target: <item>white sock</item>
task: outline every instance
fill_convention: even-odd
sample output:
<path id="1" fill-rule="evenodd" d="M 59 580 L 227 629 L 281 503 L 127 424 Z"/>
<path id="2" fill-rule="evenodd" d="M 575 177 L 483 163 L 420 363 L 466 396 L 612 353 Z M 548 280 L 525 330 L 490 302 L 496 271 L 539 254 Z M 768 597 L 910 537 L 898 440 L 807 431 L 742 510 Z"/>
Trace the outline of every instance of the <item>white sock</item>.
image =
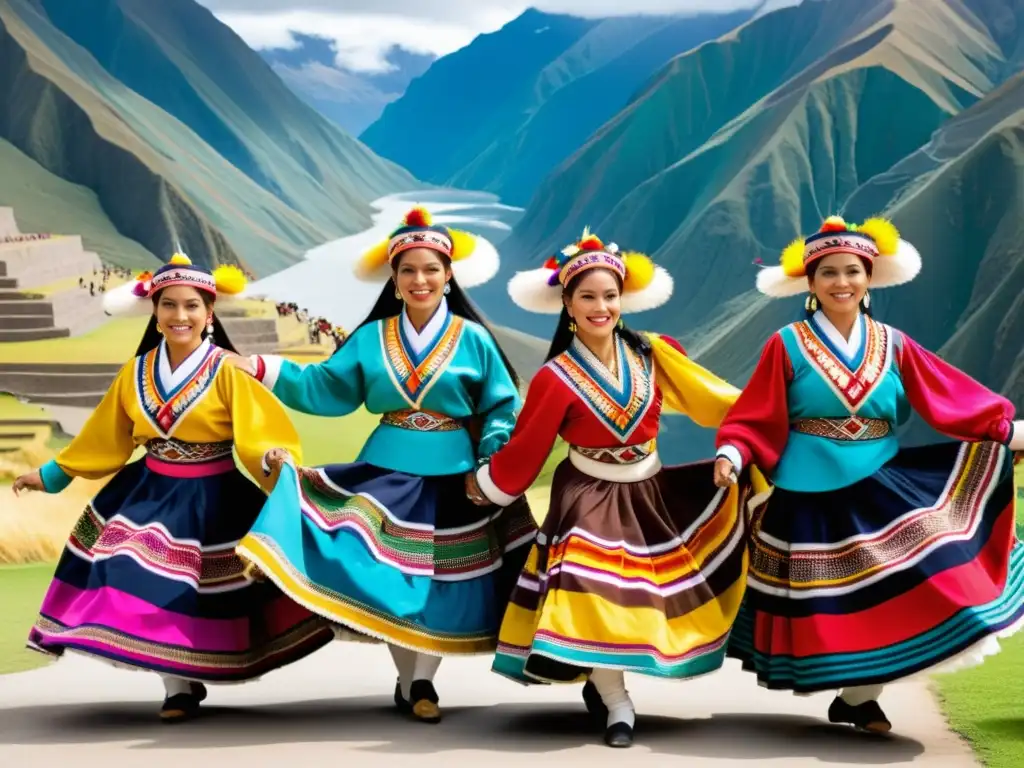
<path id="1" fill-rule="evenodd" d="M 413 680 L 422 680 L 433 681 L 442 659 L 441 657 L 417 653 L 413 673 Z"/>
<path id="2" fill-rule="evenodd" d="M 178 677 L 161 675 L 165 690 L 166 696 L 169 697 L 180 694 L 191 694 L 191 686 L 189 681 Z"/>
<path id="3" fill-rule="evenodd" d="M 402 697 L 408 701 L 411 694 L 411 685 L 414 678 L 414 673 L 417 655 L 414 651 L 394 645 L 389 644 L 388 647 L 393 659 L 399 678 L 399 684 Z"/>
<path id="4" fill-rule="evenodd" d="M 871 685 L 867 686 L 859 686 L 849 687 L 842 689 L 840 696 L 846 703 L 852 706 L 857 706 L 872 701 L 877 701 L 883 690 L 884 685 Z"/>
<path id="5" fill-rule="evenodd" d="M 625 688 L 624 673 L 619 670 L 602 669 L 598 668 L 593 670 L 589 678 L 608 709 L 607 728 L 617 723 L 624 723 L 632 728 L 635 723 L 635 712 L 633 704 Z"/>

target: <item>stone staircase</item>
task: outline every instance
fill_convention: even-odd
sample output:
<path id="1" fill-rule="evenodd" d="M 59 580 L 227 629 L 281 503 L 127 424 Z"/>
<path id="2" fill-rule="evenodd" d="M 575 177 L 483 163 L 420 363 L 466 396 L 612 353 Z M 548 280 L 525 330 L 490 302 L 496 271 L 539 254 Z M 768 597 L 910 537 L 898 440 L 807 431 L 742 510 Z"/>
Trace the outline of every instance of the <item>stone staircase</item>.
<path id="1" fill-rule="evenodd" d="M 121 367 L 119 363 L 0 363 L 0 392 L 8 392 L 31 402 L 53 405 L 74 406 L 93 408 L 100 402 Z"/>

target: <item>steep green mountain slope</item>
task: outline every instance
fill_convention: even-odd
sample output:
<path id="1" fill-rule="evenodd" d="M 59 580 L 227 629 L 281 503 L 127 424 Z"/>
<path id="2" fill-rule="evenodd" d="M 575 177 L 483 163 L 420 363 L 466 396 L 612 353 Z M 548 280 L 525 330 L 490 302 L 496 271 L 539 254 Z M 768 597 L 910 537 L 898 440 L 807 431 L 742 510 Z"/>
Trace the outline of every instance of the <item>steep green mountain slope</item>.
<path id="1" fill-rule="evenodd" d="M 617 111 L 672 57 L 726 33 L 750 18 L 754 11 L 688 16 L 649 16 L 587 20 L 544 14 L 531 9 L 496 33 L 480 37 L 470 46 L 435 63 L 422 78 L 412 83 L 404 96 L 386 109 L 381 118 L 361 136 L 376 151 L 429 180 L 468 189 L 482 189 L 496 193 L 508 204 L 525 205 L 542 179 Z M 420 117 L 423 103 L 439 99 L 459 118 L 425 127 Z M 425 148 L 430 158 L 416 158 Z"/>
<path id="2" fill-rule="evenodd" d="M 299 100 L 243 41 L 192 0 L 152 3 L 133 0 L 85 0 L 67 4 L 56 0 L 7 0 L 0 7 L 0 136 L 56 175 L 93 190 L 116 229 L 154 253 L 164 253 L 178 241 L 203 263 L 240 260 L 259 274 L 276 270 L 296 260 L 308 246 L 366 227 L 370 220 L 369 200 L 387 192 L 419 186 L 407 172 L 379 158 Z"/>
<path id="3" fill-rule="evenodd" d="M 800 300 L 768 301 L 752 293 L 757 258 L 776 263 L 780 249 L 798 234 L 811 232 L 829 213 L 840 212 L 855 220 L 881 212 L 889 214 L 925 257 L 925 271 L 915 283 L 874 296 L 876 313 L 1024 406 L 1024 252 L 1022 248 L 1024 92 L 1018 75 L 1022 0 L 834 1 L 775 12 L 672 62 L 654 84 L 547 179 L 504 247 L 503 276 L 538 262 L 589 224 L 606 238 L 653 254 L 676 278 L 676 293 L 669 305 L 632 319 L 634 325 L 676 334 L 702 363 L 739 385 L 745 382 L 769 333 L 803 314 Z M 504 278 L 475 292 L 496 322 L 547 338 L 552 318 L 527 315 L 503 300 Z M 711 448 L 711 436 L 679 424 L 663 441 L 672 459 L 697 458 Z M 916 426 L 907 438 L 920 439 L 928 432 Z"/>
<path id="4" fill-rule="evenodd" d="M 45 232 L 80 235 L 85 248 L 103 255 L 104 259 L 136 270 L 151 269 L 159 265 L 155 257 L 136 242 L 120 235 L 107 218 L 95 194 L 90 190 L 70 183 L 46 170 L 9 143 L 0 138 L 0 204 L 5 206 L 17 204 L 16 219 L 20 229 L 25 232 Z"/>

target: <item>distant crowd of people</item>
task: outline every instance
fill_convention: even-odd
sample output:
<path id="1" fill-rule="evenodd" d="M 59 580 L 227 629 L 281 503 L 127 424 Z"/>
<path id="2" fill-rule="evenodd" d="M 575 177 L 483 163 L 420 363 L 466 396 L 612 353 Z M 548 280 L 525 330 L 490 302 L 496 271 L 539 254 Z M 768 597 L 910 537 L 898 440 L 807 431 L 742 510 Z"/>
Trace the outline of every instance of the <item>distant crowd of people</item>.
<path id="1" fill-rule="evenodd" d="M 336 350 L 348 335 L 340 326 L 333 326 L 326 318 L 320 317 L 311 318 L 308 309 L 300 309 L 295 302 L 279 302 L 276 306 L 278 317 L 294 316 L 298 322 L 306 323 L 307 327 L 308 339 L 311 344 L 319 345 L 324 336 L 330 337 L 334 342 Z"/>
<path id="2" fill-rule="evenodd" d="M 33 241 L 44 240 L 52 238 L 53 235 L 46 233 L 28 233 L 30 234 L 5 235 L 0 241 L 3 243 L 11 243 Z"/>
<path id="3" fill-rule="evenodd" d="M 124 268 L 113 266 L 103 266 L 101 269 L 93 269 L 91 279 L 89 279 L 85 276 L 80 276 L 78 282 L 79 287 L 83 289 L 88 289 L 91 296 L 104 293 L 107 289 L 109 280 L 113 277 L 119 277 L 125 280 L 130 280 L 133 276 L 131 271 Z"/>

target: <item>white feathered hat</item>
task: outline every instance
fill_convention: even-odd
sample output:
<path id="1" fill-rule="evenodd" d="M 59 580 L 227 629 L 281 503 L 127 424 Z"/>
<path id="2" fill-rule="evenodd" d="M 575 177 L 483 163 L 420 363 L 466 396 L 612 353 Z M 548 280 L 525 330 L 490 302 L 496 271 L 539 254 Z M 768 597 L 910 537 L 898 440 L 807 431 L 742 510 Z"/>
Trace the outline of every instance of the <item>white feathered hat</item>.
<path id="1" fill-rule="evenodd" d="M 415 206 L 404 217 L 401 225 L 386 238 L 362 254 L 355 265 L 355 274 L 361 281 L 382 283 L 390 277 L 393 260 L 404 251 L 416 248 L 426 248 L 436 251 L 450 260 L 453 274 L 461 287 L 470 288 L 484 284 L 494 277 L 499 268 L 499 256 L 494 246 L 485 239 L 460 230 L 433 224 L 431 214 L 422 206 Z"/>
<path id="2" fill-rule="evenodd" d="M 755 283 L 762 294 L 778 298 L 798 295 L 807 291 L 807 267 L 817 260 L 836 253 L 853 253 L 872 264 L 871 288 L 889 287 L 909 282 L 917 276 L 922 266 L 920 255 L 911 244 L 901 239 L 897 228 L 888 220 L 881 218 L 871 218 L 859 225 L 849 224 L 840 216 L 829 216 L 818 232 L 806 238 L 799 238 L 790 244 L 782 253 L 779 266 L 762 268 Z"/>
<path id="3" fill-rule="evenodd" d="M 542 268 L 517 273 L 509 282 L 508 292 L 515 304 L 528 311 L 543 314 L 559 314 L 563 307 L 562 295 L 563 287 L 572 279 L 585 271 L 595 268 L 609 269 L 619 275 L 622 280 L 621 312 L 633 313 L 655 308 L 668 302 L 673 290 L 673 279 L 665 269 L 654 264 L 648 256 L 638 252 L 620 252 L 616 244 L 605 245 L 597 236 L 584 229 L 582 237 L 545 262 Z"/>
<path id="4" fill-rule="evenodd" d="M 153 312 L 151 297 L 159 290 L 178 285 L 189 286 L 213 295 L 220 305 L 242 297 L 248 282 L 240 268 L 234 265 L 221 265 L 211 272 L 193 265 L 185 254 L 175 253 L 168 263 L 154 272 L 144 272 L 122 285 L 103 294 L 103 308 L 107 315 L 147 315 Z"/>

